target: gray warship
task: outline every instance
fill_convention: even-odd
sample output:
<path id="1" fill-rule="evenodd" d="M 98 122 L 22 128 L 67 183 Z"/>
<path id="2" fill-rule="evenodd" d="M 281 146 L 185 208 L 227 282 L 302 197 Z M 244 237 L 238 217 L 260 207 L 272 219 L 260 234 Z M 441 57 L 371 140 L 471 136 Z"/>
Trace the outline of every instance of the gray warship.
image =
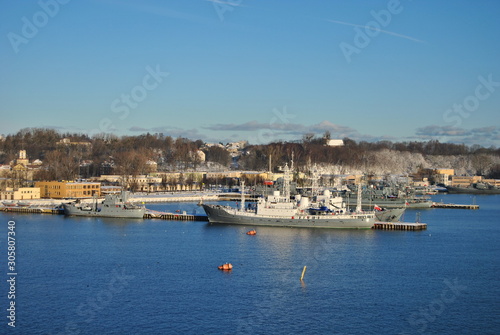
<path id="1" fill-rule="evenodd" d="M 387 208 L 376 209 L 375 213 L 376 219 L 379 222 L 396 222 L 400 221 L 400 220 L 406 209 L 406 208 L 402 207 L 404 208 L 397 208 L 385 209 Z"/>
<path id="2" fill-rule="evenodd" d="M 433 202 L 428 196 L 416 196 L 411 188 L 403 189 L 399 189 L 394 186 L 386 187 L 388 186 L 375 189 L 370 187 L 362 190 L 361 195 L 363 208 L 371 208 L 375 205 L 388 209 L 408 208 L 415 209 L 419 209 L 432 208 Z M 351 185 L 349 190 L 343 194 L 344 200 L 348 203 L 356 203 L 357 201 L 358 194 L 356 185 Z"/>
<path id="3" fill-rule="evenodd" d="M 65 215 L 72 216 L 102 217 L 127 218 L 142 219 L 146 210 L 144 206 L 137 205 L 129 202 L 129 193 L 125 191 L 121 191 L 120 193 L 111 194 L 107 194 L 104 199 L 99 205 L 96 196 L 92 204 L 85 203 L 81 203 L 77 200 L 76 202 L 64 203 L 62 204 Z"/>
<path id="4" fill-rule="evenodd" d="M 448 186 L 446 187 L 448 192 L 448 193 L 452 193 L 475 194 L 500 194 L 500 187 L 486 183 L 474 183 L 466 187 L 456 187 Z"/>

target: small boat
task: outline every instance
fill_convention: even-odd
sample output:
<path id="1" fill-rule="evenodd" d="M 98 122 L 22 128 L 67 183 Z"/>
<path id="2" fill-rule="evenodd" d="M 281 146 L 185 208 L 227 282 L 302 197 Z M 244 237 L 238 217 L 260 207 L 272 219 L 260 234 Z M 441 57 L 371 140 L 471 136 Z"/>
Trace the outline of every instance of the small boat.
<path id="1" fill-rule="evenodd" d="M 256 230 L 254 229 L 249 231 L 245 234 L 250 235 L 256 235 Z"/>
<path id="2" fill-rule="evenodd" d="M 13 207 L 17 206 L 17 203 L 12 201 L 3 201 L 2 204 L 7 207 Z"/>
<path id="3" fill-rule="evenodd" d="M 224 271 L 228 271 L 232 270 L 233 267 L 231 263 L 226 263 L 217 267 L 219 268 L 217 269 Z"/>

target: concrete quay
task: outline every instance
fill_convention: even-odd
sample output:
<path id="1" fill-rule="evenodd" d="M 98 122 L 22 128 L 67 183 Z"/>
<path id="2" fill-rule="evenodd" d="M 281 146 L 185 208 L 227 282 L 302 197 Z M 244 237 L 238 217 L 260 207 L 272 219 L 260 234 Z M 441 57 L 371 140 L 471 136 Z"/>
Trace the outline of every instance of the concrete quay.
<path id="1" fill-rule="evenodd" d="M 438 208 L 457 209 L 479 209 L 479 205 L 470 205 L 456 204 L 440 203 L 434 202 L 431 207 L 434 208 Z"/>

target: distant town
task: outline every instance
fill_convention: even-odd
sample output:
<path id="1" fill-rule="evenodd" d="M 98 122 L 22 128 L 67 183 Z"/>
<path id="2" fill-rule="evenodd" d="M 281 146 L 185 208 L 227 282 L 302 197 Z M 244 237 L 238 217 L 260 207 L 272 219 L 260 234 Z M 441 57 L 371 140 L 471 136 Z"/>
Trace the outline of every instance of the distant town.
<path id="1" fill-rule="evenodd" d="M 283 174 L 283 166 L 293 167 L 294 182 L 300 187 L 309 187 L 313 171 L 318 177 L 319 186 L 340 189 L 346 185 L 381 181 L 401 183 L 433 193 L 433 186 L 467 187 L 479 183 L 496 188 L 500 187 L 500 149 L 432 141 L 416 142 L 357 142 L 349 138 L 333 139 L 328 131 L 321 135 L 305 134 L 301 140 L 292 142 L 278 141 L 266 144 L 253 144 L 243 141 L 228 143 L 211 143 L 183 138 L 175 138 L 162 134 L 148 134 L 120 137 L 109 134 L 102 134 L 91 137 L 80 134 L 59 133 L 55 130 L 42 128 L 26 128 L 15 134 L 0 137 L 0 200 L 25 200 L 45 198 L 60 199 L 89 198 L 119 191 L 123 189 L 133 192 L 169 192 L 209 190 L 233 188 L 243 180 L 248 187 L 276 182 Z"/>

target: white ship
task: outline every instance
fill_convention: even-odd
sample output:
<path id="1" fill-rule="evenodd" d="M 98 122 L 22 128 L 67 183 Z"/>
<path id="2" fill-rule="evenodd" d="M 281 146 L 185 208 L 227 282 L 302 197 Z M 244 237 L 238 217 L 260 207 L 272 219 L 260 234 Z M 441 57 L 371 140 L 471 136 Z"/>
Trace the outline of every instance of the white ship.
<path id="1" fill-rule="evenodd" d="M 245 207 L 244 186 L 244 182 L 242 186 L 241 203 L 239 208 L 235 208 L 228 206 L 202 204 L 210 223 L 216 223 L 246 225 L 290 227 L 323 228 L 340 228 L 363 229 L 370 229 L 373 225 L 375 221 L 375 216 L 374 212 L 362 212 L 360 202 L 355 211 L 350 211 L 343 205 L 344 203 L 340 197 L 328 197 L 328 206 L 329 210 L 318 211 L 311 208 L 307 197 L 299 197 L 294 200 L 290 198 L 289 190 L 290 176 L 290 169 L 285 165 L 283 195 L 278 191 L 264 198 L 260 198 L 255 206 Z"/>

